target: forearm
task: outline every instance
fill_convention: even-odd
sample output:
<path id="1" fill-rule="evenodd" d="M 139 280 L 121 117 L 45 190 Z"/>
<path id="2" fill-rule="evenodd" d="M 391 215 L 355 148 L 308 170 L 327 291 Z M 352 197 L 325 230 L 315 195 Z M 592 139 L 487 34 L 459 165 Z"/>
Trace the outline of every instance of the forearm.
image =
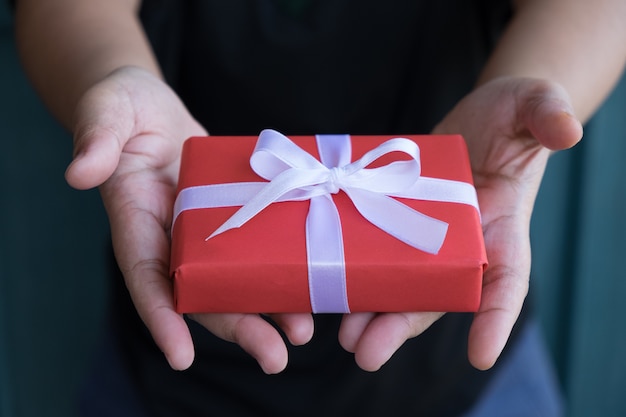
<path id="1" fill-rule="evenodd" d="M 479 84 L 501 76 L 514 76 L 540 78 L 557 82 L 564 86 L 570 95 L 576 116 L 583 122 L 589 118 L 613 87 L 623 70 L 626 58 L 626 0 L 520 0 L 513 19 L 489 61 L 480 79 Z"/>
<path id="2" fill-rule="evenodd" d="M 72 128 L 74 110 L 79 99 L 88 88 L 116 69 L 126 65 L 140 66 L 158 75 L 159 69 L 137 18 L 138 0 L 58 0 L 54 1 L 18 0 L 16 10 L 16 37 L 23 65 L 37 91 L 51 110 L 66 127 Z"/>

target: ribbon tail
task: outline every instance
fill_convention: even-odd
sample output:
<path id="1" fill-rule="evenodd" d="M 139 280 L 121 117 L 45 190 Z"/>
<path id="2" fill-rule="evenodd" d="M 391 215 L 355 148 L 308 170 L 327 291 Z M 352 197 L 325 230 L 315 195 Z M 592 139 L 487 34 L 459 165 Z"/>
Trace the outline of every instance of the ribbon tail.
<path id="1" fill-rule="evenodd" d="M 413 186 L 400 192 L 395 192 L 388 194 L 395 197 L 424 200 L 433 201 L 438 201 L 463 204 L 473 206 L 480 213 L 476 190 L 472 184 L 465 182 L 438 178 L 426 177 L 422 176 L 415 182 Z"/>
<path id="2" fill-rule="evenodd" d="M 267 183 L 263 188 L 224 223 L 207 238 L 208 240 L 230 229 L 236 228 L 240 227 L 268 206 L 273 203 L 281 200 L 284 195 L 294 190 L 317 184 L 323 180 L 324 171 L 306 170 L 292 168 L 282 172 L 274 178 L 271 182 Z"/>
<path id="3" fill-rule="evenodd" d="M 345 190 L 353 202 L 358 211 L 370 222 L 401 241 L 413 247 L 432 254 L 438 253 L 444 241 L 448 227 L 447 223 L 421 213 L 390 197 L 362 189 L 350 188 Z"/>
<path id="4" fill-rule="evenodd" d="M 267 184 L 266 182 L 247 182 L 243 183 L 216 184 L 200 186 L 194 186 L 182 189 L 178 194 L 174 204 L 172 226 L 183 211 L 197 209 L 242 206 L 262 190 Z"/>

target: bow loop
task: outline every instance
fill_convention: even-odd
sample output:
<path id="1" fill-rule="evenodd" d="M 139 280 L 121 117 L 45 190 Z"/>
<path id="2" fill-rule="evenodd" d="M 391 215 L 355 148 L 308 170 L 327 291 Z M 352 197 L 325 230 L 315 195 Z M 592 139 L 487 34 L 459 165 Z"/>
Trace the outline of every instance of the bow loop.
<path id="1" fill-rule="evenodd" d="M 384 194 L 392 194 L 410 188 L 419 179 L 421 171 L 419 148 L 416 143 L 404 138 L 395 138 L 387 141 L 365 154 L 358 160 L 351 163 L 344 168 L 347 174 L 346 186 L 352 188 L 358 188 Z M 375 168 L 366 168 L 381 157 L 394 152 L 400 152 L 409 156 L 410 160 L 395 161 L 383 166 Z"/>
<path id="2" fill-rule="evenodd" d="M 261 132 L 250 160 L 251 168 L 260 176 L 265 179 L 270 181 L 282 172 L 291 168 L 299 168 L 307 170 L 324 170 L 325 168 L 323 164 L 307 152 L 283 135 L 273 130 L 267 129 Z"/>

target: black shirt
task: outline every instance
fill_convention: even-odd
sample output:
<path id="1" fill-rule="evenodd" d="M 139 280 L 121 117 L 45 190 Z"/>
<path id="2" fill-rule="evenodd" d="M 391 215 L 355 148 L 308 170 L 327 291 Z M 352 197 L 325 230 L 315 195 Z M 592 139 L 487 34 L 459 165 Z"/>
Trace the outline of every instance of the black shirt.
<path id="1" fill-rule="evenodd" d="M 141 16 L 167 78 L 194 115 L 213 134 L 256 134 L 268 126 L 287 134 L 339 133 L 366 134 L 426 134 L 471 88 L 511 13 L 509 2 L 493 0 L 385 1 L 355 0 L 246 0 L 210 1 L 144 0 Z M 370 373 L 359 370 L 352 356 L 341 348 L 337 340 L 340 315 L 316 315 L 315 336 L 308 345 L 289 349 L 289 365 L 283 374 L 268 376 L 238 346 L 219 340 L 193 322 L 189 322 L 197 349 L 194 366 L 183 372 L 172 371 L 136 315 L 124 290 L 118 292 L 123 308 L 116 308 L 123 348 L 147 406 L 155 416 L 402 416 L 454 416 L 469 408 L 493 373 L 474 370 L 467 360 L 467 337 L 472 314 L 447 314 L 422 335 L 407 342 L 379 372 Z"/>

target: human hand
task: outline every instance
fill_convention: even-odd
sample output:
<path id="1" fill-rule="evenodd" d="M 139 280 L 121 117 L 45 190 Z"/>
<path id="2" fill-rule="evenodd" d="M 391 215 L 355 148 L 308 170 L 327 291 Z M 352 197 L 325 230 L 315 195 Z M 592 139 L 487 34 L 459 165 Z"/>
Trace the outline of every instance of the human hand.
<path id="1" fill-rule="evenodd" d="M 170 241 L 169 237 L 182 143 L 188 136 L 206 136 L 206 131 L 196 122 L 173 91 L 163 82 L 148 72 L 138 68 L 126 67 L 116 71 L 87 91 L 78 104 L 75 119 L 75 156 L 66 173 L 67 182 L 75 188 L 84 189 L 98 186 L 109 218 L 115 255 L 136 309 L 173 369 L 185 369 L 193 363 L 194 353 L 192 339 L 183 317 L 174 310 L 173 292 L 169 272 Z M 287 350 L 284 342 L 277 330 L 259 315 L 249 314 L 194 314 L 193 318 L 217 336 L 238 344 L 258 361 L 265 373 L 280 372 L 287 365 Z M 308 314 L 282 314 L 271 317 L 293 344 L 304 344 L 311 338 L 313 330 L 312 316 Z"/>
<path id="2" fill-rule="evenodd" d="M 560 85 L 541 80 L 512 78 L 500 78 L 480 86 L 458 103 L 434 130 L 435 134 L 462 134 L 467 141 L 476 189 L 482 216 L 482 224 L 489 265 L 483 277 L 482 301 L 470 328 L 468 353 L 470 362 L 478 369 L 489 369 L 496 361 L 508 339 L 528 291 L 531 258 L 529 236 L 530 219 L 534 203 L 550 152 L 568 148 L 576 144 L 582 136 L 582 126 L 575 117 L 567 94 Z M 345 316 L 340 329 L 340 342 L 345 349 L 355 353 L 355 360 L 364 370 L 375 370 L 382 366 L 406 340 L 420 334 L 442 315 L 442 313 L 360 313 Z"/>

